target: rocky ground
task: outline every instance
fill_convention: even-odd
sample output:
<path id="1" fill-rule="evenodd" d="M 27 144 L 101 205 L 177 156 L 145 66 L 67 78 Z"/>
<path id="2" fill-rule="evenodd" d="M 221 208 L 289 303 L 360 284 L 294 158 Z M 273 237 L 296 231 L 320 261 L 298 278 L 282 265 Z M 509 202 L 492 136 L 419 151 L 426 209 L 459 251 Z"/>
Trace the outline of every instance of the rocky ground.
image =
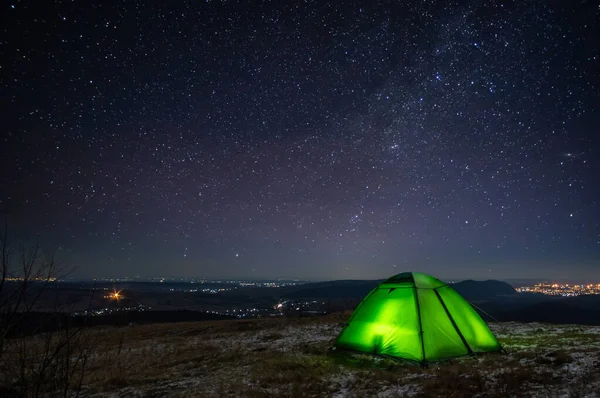
<path id="1" fill-rule="evenodd" d="M 489 326 L 509 353 L 494 353 L 442 362 L 423 368 L 400 361 L 330 350 L 349 313 L 314 318 L 241 320 L 94 328 L 86 333 L 85 343 L 90 348 L 81 396 L 94 397 L 404 397 L 600 397 L 600 327 L 569 325 L 493 323 Z"/>
<path id="2" fill-rule="evenodd" d="M 88 365 L 88 375 L 85 380 L 84 395 L 96 397 L 231 397 L 395 397 L 410 396 L 497 397 L 520 396 L 543 397 L 600 397 L 600 327 L 569 325 L 494 323 L 490 326 L 509 354 L 495 353 L 449 361 L 423 368 L 398 361 L 364 355 L 330 352 L 331 347 L 348 314 L 339 315 L 289 320 L 278 319 L 149 325 L 95 331 L 98 343 L 97 352 Z"/>

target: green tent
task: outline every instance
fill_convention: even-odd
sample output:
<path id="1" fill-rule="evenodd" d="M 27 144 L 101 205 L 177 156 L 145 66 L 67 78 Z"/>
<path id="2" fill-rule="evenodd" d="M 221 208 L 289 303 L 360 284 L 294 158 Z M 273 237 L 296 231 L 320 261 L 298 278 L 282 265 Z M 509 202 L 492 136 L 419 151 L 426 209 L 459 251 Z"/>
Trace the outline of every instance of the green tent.
<path id="1" fill-rule="evenodd" d="M 502 350 L 501 346 L 486 324 L 470 305 L 449 285 L 429 275 L 411 272 L 399 274 L 388 279 L 379 285 L 368 294 L 355 310 L 335 343 L 335 347 L 401 358 L 423 364 L 428 362 L 457 357 L 469 354 Z"/>

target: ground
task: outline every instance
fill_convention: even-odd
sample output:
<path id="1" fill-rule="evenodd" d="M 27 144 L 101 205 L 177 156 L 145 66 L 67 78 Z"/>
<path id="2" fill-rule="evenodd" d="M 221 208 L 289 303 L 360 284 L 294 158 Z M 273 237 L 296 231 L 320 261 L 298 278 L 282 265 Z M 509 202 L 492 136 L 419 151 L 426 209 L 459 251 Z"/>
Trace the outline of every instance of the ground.
<path id="1" fill-rule="evenodd" d="M 96 347 L 88 363 L 83 396 L 100 397 L 342 397 L 516 397 L 600 397 L 600 327 L 568 325 L 493 323 L 489 326 L 509 353 L 494 353 L 448 361 L 424 368 L 398 361 L 370 356 L 335 352 L 329 350 L 348 317 L 348 313 L 322 317 L 291 319 L 267 319 L 131 326 L 119 328 L 99 328 L 90 332 L 89 339 Z"/>

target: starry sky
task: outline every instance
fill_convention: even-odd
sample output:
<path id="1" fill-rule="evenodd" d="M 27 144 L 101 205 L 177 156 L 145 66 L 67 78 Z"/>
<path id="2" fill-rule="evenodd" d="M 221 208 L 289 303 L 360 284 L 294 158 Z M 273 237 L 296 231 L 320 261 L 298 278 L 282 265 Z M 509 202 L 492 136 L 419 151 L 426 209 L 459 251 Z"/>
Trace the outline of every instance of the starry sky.
<path id="1" fill-rule="evenodd" d="M 3 1 L 0 19 L 0 214 L 8 218 L 12 237 L 29 241 L 38 234 L 44 246 L 82 277 L 133 275 L 312 279 L 381 278 L 407 270 L 429 272 L 439 277 L 490 278 L 569 277 L 600 279 L 600 69 L 598 24 L 600 9 L 594 1 L 343 1 L 173 1 L 86 1 Z"/>

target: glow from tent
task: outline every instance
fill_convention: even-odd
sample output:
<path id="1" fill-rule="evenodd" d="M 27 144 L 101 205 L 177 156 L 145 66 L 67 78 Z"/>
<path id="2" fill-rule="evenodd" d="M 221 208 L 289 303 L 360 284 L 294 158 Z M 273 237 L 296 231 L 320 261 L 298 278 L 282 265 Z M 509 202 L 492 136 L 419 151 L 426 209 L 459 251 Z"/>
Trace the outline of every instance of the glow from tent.
<path id="1" fill-rule="evenodd" d="M 470 352 L 498 351 L 502 348 L 485 323 L 468 303 L 448 285 L 428 275 L 413 273 L 406 273 L 392 277 L 375 288 L 356 309 L 336 342 L 337 347 L 408 359 L 420 362 L 450 358 L 465 355 Z"/>

